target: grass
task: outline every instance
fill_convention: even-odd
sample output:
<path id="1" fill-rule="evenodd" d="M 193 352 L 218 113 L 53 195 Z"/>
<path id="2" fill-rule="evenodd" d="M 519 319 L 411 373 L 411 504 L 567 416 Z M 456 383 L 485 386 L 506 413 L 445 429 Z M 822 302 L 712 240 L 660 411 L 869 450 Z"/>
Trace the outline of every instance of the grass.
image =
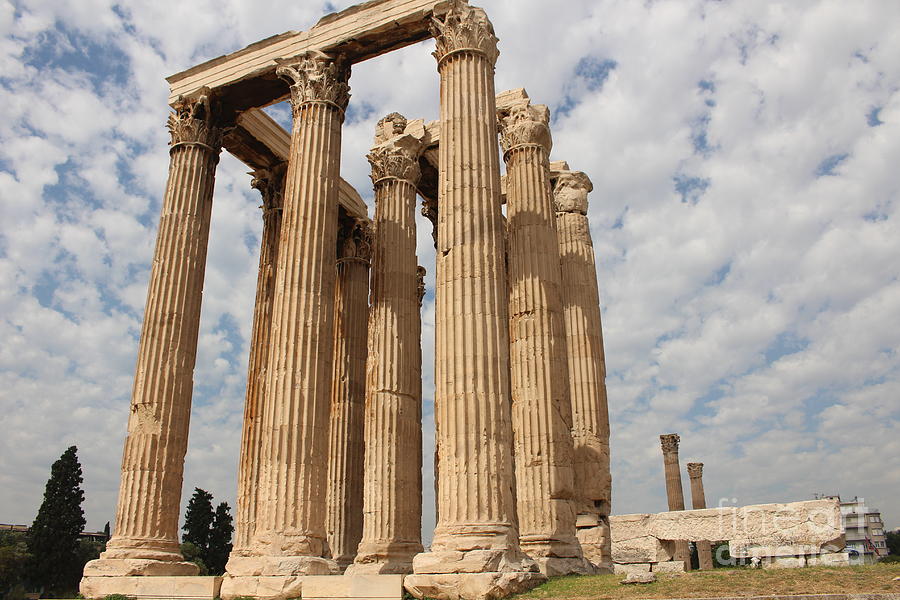
<path id="1" fill-rule="evenodd" d="M 900 581 L 893 581 L 900 573 L 900 563 L 845 567 L 811 567 L 796 569 L 761 569 L 727 568 L 670 575 L 661 575 L 655 584 L 620 585 L 624 575 L 575 576 L 554 578 L 534 590 L 512 597 L 516 600 L 546 599 L 551 600 L 625 600 L 675 598 L 701 598 L 801 594 L 858 593 L 900 593 Z"/>

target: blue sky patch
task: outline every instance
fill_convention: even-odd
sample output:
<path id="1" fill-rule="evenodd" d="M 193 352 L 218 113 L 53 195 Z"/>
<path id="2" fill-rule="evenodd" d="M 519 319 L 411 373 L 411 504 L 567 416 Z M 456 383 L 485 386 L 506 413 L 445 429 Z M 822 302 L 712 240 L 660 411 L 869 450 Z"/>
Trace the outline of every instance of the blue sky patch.
<path id="1" fill-rule="evenodd" d="M 835 176 L 839 174 L 834 171 L 849 157 L 849 153 L 838 154 L 830 155 L 820 162 L 815 171 L 816 177 L 829 176 Z"/>
<path id="2" fill-rule="evenodd" d="M 873 107 L 867 114 L 867 124 L 871 127 L 875 127 L 883 124 L 883 122 L 880 118 L 880 113 L 883 107 Z"/>
<path id="3" fill-rule="evenodd" d="M 700 198 L 708 188 L 710 184 L 710 179 L 693 176 L 689 176 L 682 174 L 677 174 L 672 178 L 675 185 L 675 190 L 681 197 L 681 202 L 694 205 L 698 203 Z"/>

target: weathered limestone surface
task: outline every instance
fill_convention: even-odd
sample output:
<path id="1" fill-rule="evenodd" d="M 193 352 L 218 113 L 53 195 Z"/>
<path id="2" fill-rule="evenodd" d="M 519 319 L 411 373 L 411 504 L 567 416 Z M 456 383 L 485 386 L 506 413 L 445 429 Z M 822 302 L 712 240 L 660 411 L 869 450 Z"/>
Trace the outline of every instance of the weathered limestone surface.
<path id="1" fill-rule="evenodd" d="M 417 138 L 403 133 L 407 120 L 395 112 L 379 122 L 374 147 L 368 156 L 375 193 L 374 244 L 371 310 L 369 324 L 369 355 L 367 364 L 365 426 L 366 432 L 364 514 L 363 535 L 355 561 L 347 573 L 412 573 L 412 558 L 421 551 L 421 372 L 419 286 L 417 271 L 415 219 L 416 185 L 419 175 L 418 157 L 422 146 Z"/>
<path id="2" fill-rule="evenodd" d="M 436 306 L 436 364 L 435 418 L 441 482 L 438 492 L 439 520 L 430 552 L 414 557 L 414 575 L 406 576 L 405 588 L 418 597 L 449 598 L 494 598 L 535 585 L 545 578 L 519 548 L 513 494 L 508 362 L 509 354 L 507 287 L 503 222 L 499 195 L 500 181 L 493 69 L 498 53 L 493 29 L 484 11 L 454 1 L 445 19 L 435 21 L 436 53 L 441 82 L 441 127 Z"/>
<path id="3" fill-rule="evenodd" d="M 511 390 L 517 494 L 516 498 L 520 545 L 547 576 L 587 572 L 589 565 L 582 556 L 580 545 L 575 536 L 575 513 L 571 408 L 568 395 L 568 374 L 560 292 L 561 276 L 554 206 L 550 188 L 548 155 L 552 144 L 549 126 L 549 111 L 546 106 L 532 105 L 526 97 L 508 108 L 498 110 L 501 144 L 507 166 L 507 199 Z"/>
<path id="4" fill-rule="evenodd" d="M 683 511 L 685 507 L 678 450 L 680 438 L 677 434 L 662 434 L 660 438 L 663 455 L 668 505 L 670 511 Z M 690 550 L 686 538 L 668 538 L 675 539 L 675 560 L 684 561 L 686 570 L 690 570 Z"/>
<path id="5" fill-rule="evenodd" d="M 124 447 L 115 532 L 101 557 L 85 565 L 84 576 L 145 575 L 197 575 L 196 565 L 184 562 L 179 550 L 178 523 L 185 452 L 187 448 L 193 382 L 215 172 L 220 153 L 222 133 L 216 122 L 215 106 L 204 93 L 194 100 L 177 102 L 168 122 L 171 138 L 169 175 L 163 204 L 137 360 L 127 438 Z"/>
<path id="6" fill-rule="evenodd" d="M 334 318 L 334 359 L 331 398 L 326 526 L 328 540 L 332 556 L 340 568 L 344 569 L 353 562 L 362 533 L 363 503 L 365 366 L 367 354 L 368 276 L 372 250 L 372 233 L 369 221 L 345 216 L 339 232 Z"/>
<path id="7" fill-rule="evenodd" d="M 616 563 L 657 563 L 668 559 L 666 550 L 675 540 L 698 541 L 728 541 L 731 555 L 736 558 L 815 555 L 837 552 L 844 547 L 843 532 L 838 502 L 832 500 L 816 500 L 782 504 L 768 504 L 649 514 L 617 515 L 610 517 L 611 524 L 613 559 Z"/>
<path id="8" fill-rule="evenodd" d="M 266 406 L 260 440 L 262 456 L 257 503 L 256 529 L 249 548 L 251 556 L 231 558 L 223 587 L 223 594 L 233 593 L 236 578 L 262 576 L 294 577 L 311 574 L 330 574 L 338 571 L 335 561 L 325 558 L 327 550 L 325 525 L 329 416 L 332 377 L 334 296 L 336 275 L 335 260 L 341 126 L 349 95 L 349 69 L 341 60 L 318 53 L 305 53 L 281 64 L 277 73 L 290 83 L 293 121 L 291 152 L 285 187 L 281 235 L 277 265 Z"/>
<path id="9" fill-rule="evenodd" d="M 705 509 L 706 505 L 705 494 L 702 481 L 703 463 L 695 463 L 687 463 L 687 469 L 690 479 L 692 506 L 695 509 Z M 695 543 L 698 553 L 699 568 L 702 570 L 713 569 L 713 564 L 710 540 L 702 540 Z"/>
<path id="10" fill-rule="evenodd" d="M 355 574 L 339 576 L 308 576 L 304 579 L 303 588 L 303 597 L 318 600 L 345 599 L 359 600 L 363 598 L 369 600 L 402 600 L 403 594 L 403 575 Z"/>
<path id="11" fill-rule="evenodd" d="M 189 598 L 193 600 L 213 600 L 219 597 L 222 578 L 210 576 L 133 576 L 107 577 L 85 576 L 81 583 L 81 595 L 87 598 L 100 600 L 109 595 L 120 595 L 138 598 Z"/>
<path id="12" fill-rule="evenodd" d="M 577 533 L 585 558 L 598 568 L 609 569 L 611 562 L 610 554 L 609 517 L 611 486 L 609 444 L 609 425 L 605 377 L 605 363 L 595 259 L 587 216 L 588 197 L 593 185 L 584 173 L 569 170 L 566 163 L 554 163 L 553 175 L 555 182 L 553 188 L 563 295 L 562 304 L 566 344 L 569 394 L 571 405 L 572 435 L 574 447 L 574 486 L 576 493 Z"/>
<path id="13" fill-rule="evenodd" d="M 251 337 L 238 478 L 237 504 L 233 553 L 239 555 L 245 552 L 255 527 L 256 497 L 256 484 L 259 472 L 259 434 L 261 409 L 265 396 L 271 316 L 274 297 L 274 283 L 281 223 L 284 178 L 286 163 L 277 167 L 254 172 L 251 186 L 261 191 L 263 202 L 263 223 L 257 285 Z"/>

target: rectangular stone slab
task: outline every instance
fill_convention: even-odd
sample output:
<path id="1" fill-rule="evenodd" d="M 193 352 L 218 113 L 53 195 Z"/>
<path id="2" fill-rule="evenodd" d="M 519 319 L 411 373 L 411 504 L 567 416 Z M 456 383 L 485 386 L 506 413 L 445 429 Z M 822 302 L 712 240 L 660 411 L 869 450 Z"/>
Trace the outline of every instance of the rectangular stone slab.
<path id="1" fill-rule="evenodd" d="M 120 594 L 144 599 L 201 600 L 213 600 L 219 596 L 222 578 L 210 576 L 187 576 L 173 577 L 151 576 L 125 576 L 123 577 L 83 577 L 81 585 L 82 594 L 87 598 L 101 599 L 111 594 Z"/>
<path id="2" fill-rule="evenodd" d="M 379 599 L 402 600 L 403 592 L 403 575 L 362 575 L 308 576 L 304 579 L 302 600 L 360 599 Z"/>
<path id="3" fill-rule="evenodd" d="M 353 64 L 432 37 L 429 30 L 432 14 L 443 15 L 447 9 L 447 0 L 373 0 L 324 17 L 310 30 L 301 32 L 289 31 L 252 44 L 241 50 L 213 59 L 167 78 L 170 85 L 170 106 L 182 95 L 189 96 L 205 86 L 215 90 L 225 105 L 239 111 L 252 107 L 264 106 L 285 97 L 288 87 L 275 77 L 276 61 L 294 56 L 304 51 L 313 50 L 343 53 Z"/>

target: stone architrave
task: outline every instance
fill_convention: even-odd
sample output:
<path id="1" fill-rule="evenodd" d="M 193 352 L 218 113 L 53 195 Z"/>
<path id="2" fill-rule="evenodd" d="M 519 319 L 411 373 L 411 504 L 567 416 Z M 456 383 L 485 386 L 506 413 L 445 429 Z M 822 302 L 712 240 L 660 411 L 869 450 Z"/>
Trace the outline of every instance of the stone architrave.
<path id="1" fill-rule="evenodd" d="M 692 505 L 692 509 L 706 509 L 706 504 L 705 495 L 702 477 L 703 471 L 703 463 L 695 462 L 687 463 L 687 470 L 689 475 L 691 491 Z M 699 567 L 702 570 L 713 569 L 711 545 L 711 540 L 702 540 L 695 542 L 697 548 Z"/>
<path id="2" fill-rule="evenodd" d="M 127 437 L 124 445 L 115 532 L 101 556 L 85 565 L 84 576 L 170 575 L 196 575 L 196 564 L 185 562 L 179 550 L 178 524 L 185 453 L 187 449 L 192 392 L 215 174 L 221 148 L 223 131 L 216 118 L 215 101 L 203 90 L 198 97 L 180 100 L 167 120 L 171 139 L 169 175 L 164 197 L 137 360 Z"/>
<path id="3" fill-rule="evenodd" d="M 259 450 L 260 418 L 266 396 L 265 390 L 275 278 L 282 213 L 283 192 L 286 164 L 282 163 L 270 169 L 261 169 L 253 172 L 252 187 L 260 191 L 263 201 L 263 222 L 256 294 L 252 326 L 238 477 L 237 508 L 236 512 L 234 542 L 232 553 L 237 556 L 245 553 L 255 527 L 256 501 L 256 485 L 259 473 Z"/>
<path id="4" fill-rule="evenodd" d="M 685 507 L 678 451 L 680 439 L 679 434 L 662 434 L 660 438 L 664 461 L 665 475 L 668 506 L 670 511 L 684 511 Z M 691 569 L 690 558 L 690 549 L 687 540 L 675 540 L 674 561 L 684 561 L 686 571 Z"/>
<path id="5" fill-rule="evenodd" d="M 334 335 L 335 340 L 330 419 L 327 507 L 327 534 L 332 556 L 343 570 L 353 562 L 362 533 L 363 507 L 364 430 L 365 366 L 367 354 L 367 336 L 369 271 L 372 249 L 372 234 L 370 221 L 348 217 L 340 225 L 337 255 L 337 279 L 335 292 Z"/>
<path id="6" fill-rule="evenodd" d="M 568 393 L 568 372 L 560 293 L 561 276 L 554 204 L 550 186 L 549 153 L 552 145 L 549 127 L 549 111 L 546 106 L 532 105 L 525 99 L 511 107 L 499 110 L 500 138 L 507 167 L 506 179 L 509 287 L 511 393 L 516 472 L 516 495 L 520 545 L 547 576 L 587 572 L 589 565 L 584 559 L 575 532 L 576 523 L 571 412 Z"/>
<path id="7" fill-rule="evenodd" d="M 416 137 L 403 133 L 407 120 L 401 115 L 394 113 L 379 121 L 374 146 L 368 156 L 375 193 L 374 242 L 365 403 L 365 471 L 363 535 L 354 564 L 347 569 L 351 574 L 411 574 L 413 557 L 421 551 L 421 379 L 419 286 L 417 276 L 415 209 L 421 143 Z"/>
<path id="8" fill-rule="evenodd" d="M 565 335 L 574 455 L 574 472 L 577 520 L 577 535 L 585 558 L 598 568 L 611 569 L 611 545 L 609 533 L 609 518 L 611 491 L 608 408 L 605 380 L 605 367 L 599 295 L 594 252 L 587 215 L 589 192 L 593 189 L 590 180 L 583 172 L 573 171 L 567 170 L 555 172 L 554 195 L 562 287 L 562 306 Z"/>
<path id="9" fill-rule="evenodd" d="M 238 596 L 260 576 L 282 577 L 285 590 L 304 575 L 337 573 L 337 564 L 328 557 L 325 528 L 329 422 L 334 341 L 333 328 L 336 271 L 335 267 L 341 128 L 349 96 L 349 67 L 340 59 L 317 52 L 306 52 L 280 63 L 276 73 L 289 84 L 293 119 L 276 277 L 266 401 L 260 438 L 261 459 L 256 511 L 256 526 L 247 557 L 232 557 L 223 586 L 223 597 Z"/>
<path id="10" fill-rule="evenodd" d="M 515 519 L 508 368 L 509 348 L 504 232 L 500 200 L 500 177 L 493 67 L 498 56 L 497 39 L 484 10 L 453 0 L 444 19 L 433 21 L 440 85 L 439 211 L 437 243 L 435 397 L 436 444 L 440 462 L 439 519 L 430 551 L 414 557 L 414 575 L 406 576 L 405 587 L 416 597 L 467 599 L 498 597 L 526 589 L 544 580 L 536 565 L 520 550 Z"/>

